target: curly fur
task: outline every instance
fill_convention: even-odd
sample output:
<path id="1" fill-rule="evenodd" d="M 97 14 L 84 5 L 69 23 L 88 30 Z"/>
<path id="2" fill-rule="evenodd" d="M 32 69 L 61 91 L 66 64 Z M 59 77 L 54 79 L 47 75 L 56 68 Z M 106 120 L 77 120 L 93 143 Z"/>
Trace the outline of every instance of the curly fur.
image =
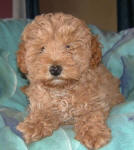
<path id="1" fill-rule="evenodd" d="M 106 144 L 111 139 L 110 131 L 105 122 L 108 116 L 110 110 L 113 106 L 122 102 L 124 98 L 120 93 L 119 86 L 119 80 L 112 75 L 101 63 L 101 46 L 96 36 L 92 35 L 89 29 L 83 21 L 70 15 L 59 13 L 54 14 L 50 13 L 49 14 L 37 16 L 24 30 L 22 37 L 22 41 L 20 45 L 19 50 L 17 53 L 17 60 L 21 71 L 25 73 L 30 82 L 28 86 L 24 87 L 23 91 L 29 98 L 30 103 L 29 108 L 29 114 L 25 120 L 16 127 L 22 132 L 26 143 L 29 143 L 51 135 L 54 130 L 58 129 L 59 126 L 67 124 L 74 125 L 74 129 L 76 134 L 76 138 L 88 148 L 94 148 L 96 149 Z M 49 71 L 49 67 L 54 64 L 61 65 L 63 69 L 62 73 L 56 78 L 51 75 Z"/>

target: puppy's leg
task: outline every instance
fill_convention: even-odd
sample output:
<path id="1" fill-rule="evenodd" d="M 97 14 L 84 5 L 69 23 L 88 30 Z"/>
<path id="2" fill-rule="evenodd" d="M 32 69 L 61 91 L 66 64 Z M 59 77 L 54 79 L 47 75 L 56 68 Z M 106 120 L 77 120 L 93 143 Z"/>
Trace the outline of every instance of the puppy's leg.
<path id="1" fill-rule="evenodd" d="M 54 130 L 56 130 L 59 126 L 60 123 L 57 117 L 54 115 L 47 112 L 47 113 L 38 112 L 34 113 L 32 113 L 34 112 L 30 113 L 28 117 L 23 121 L 25 122 L 21 122 L 17 127 L 17 129 L 21 132 L 22 132 L 24 139 L 27 144 L 31 142 L 33 142 L 41 139 L 47 136 L 50 136 Z"/>
<path id="2" fill-rule="evenodd" d="M 111 136 L 110 131 L 110 130 L 105 123 L 105 119 L 106 120 L 103 113 L 98 111 L 99 112 L 88 113 L 88 114 L 77 119 L 76 120 L 75 128 L 76 136 L 75 138 L 78 140 L 87 147 L 87 148 L 92 149 L 92 148 L 97 149 L 103 146 L 109 142 Z"/>

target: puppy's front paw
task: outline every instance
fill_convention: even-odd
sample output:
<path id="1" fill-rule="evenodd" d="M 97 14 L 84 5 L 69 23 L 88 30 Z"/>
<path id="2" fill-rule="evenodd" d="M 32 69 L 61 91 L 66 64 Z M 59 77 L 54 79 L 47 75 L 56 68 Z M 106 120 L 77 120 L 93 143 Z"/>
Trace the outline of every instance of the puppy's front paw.
<path id="1" fill-rule="evenodd" d="M 108 129 L 106 129 L 103 131 L 98 131 L 94 130 L 94 131 L 89 129 L 89 130 L 81 135 L 77 135 L 76 138 L 78 140 L 83 144 L 89 149 L 97 149 L 103 146 L 109 142 L 111 136 L 110 129 L 106 128 Z"/>
<path id="2" fill-rule="evenodd" d="M 51 129 L 45 127 L 44 125 L 43 127 L 43 124 L 39 122 L 37 123 L 24 122 L 20 123 L 17 127 L 17 131 L 18 129 L 23 135 L 23 137 L 26 143 L 28 144 L 32 142 L 36 141 L 44 137 L 51 135 L 52 131 L 53 130 L 49 130 Z"/>
<path id="3" fill-rule="evenodd" d="M 33 127 L 24 122 L 21 123 L 15 128 L 22 133 L 24 139 L 27 144 L 31 143 L 33 141 L 32 136 L 32 135 L 34 131 Z"/>

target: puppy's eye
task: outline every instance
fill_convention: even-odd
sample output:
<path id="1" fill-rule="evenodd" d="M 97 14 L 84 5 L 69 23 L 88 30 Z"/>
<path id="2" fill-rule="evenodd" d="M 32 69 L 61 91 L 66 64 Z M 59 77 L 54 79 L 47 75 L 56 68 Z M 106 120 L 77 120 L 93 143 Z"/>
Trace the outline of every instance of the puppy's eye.
<path id="1" fill-rule="evenodd" d="M 66 45 L 66 49 L 70 49 L 71 46 L 70 45 Z"/>
<path id="2" fill-rule="evenodd" d="M 45 51 L 45 47 L 43 47 L 45 46 L 41 47 L 40 52 L 41 53 Z"/>

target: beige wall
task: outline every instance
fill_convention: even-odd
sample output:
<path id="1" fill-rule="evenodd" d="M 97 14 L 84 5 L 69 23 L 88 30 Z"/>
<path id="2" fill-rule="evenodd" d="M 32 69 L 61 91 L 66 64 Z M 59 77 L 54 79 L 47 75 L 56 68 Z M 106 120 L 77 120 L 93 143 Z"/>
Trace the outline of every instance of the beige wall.
<path id="1" fill-rule="evenodd" d="M 61 11 L 66 13 L 70 13 L 86 21 L 87 24 L 92 24 L 96 25 L 102 29 L 106 30 L 107 31 L 116 31 L 117 29 L 117 25 L 116 6 L 116 0 L 40 0 L 40 8 L 41 12 L 46 12 L 44 13 L 50 12 L 54 12 Z"/>

